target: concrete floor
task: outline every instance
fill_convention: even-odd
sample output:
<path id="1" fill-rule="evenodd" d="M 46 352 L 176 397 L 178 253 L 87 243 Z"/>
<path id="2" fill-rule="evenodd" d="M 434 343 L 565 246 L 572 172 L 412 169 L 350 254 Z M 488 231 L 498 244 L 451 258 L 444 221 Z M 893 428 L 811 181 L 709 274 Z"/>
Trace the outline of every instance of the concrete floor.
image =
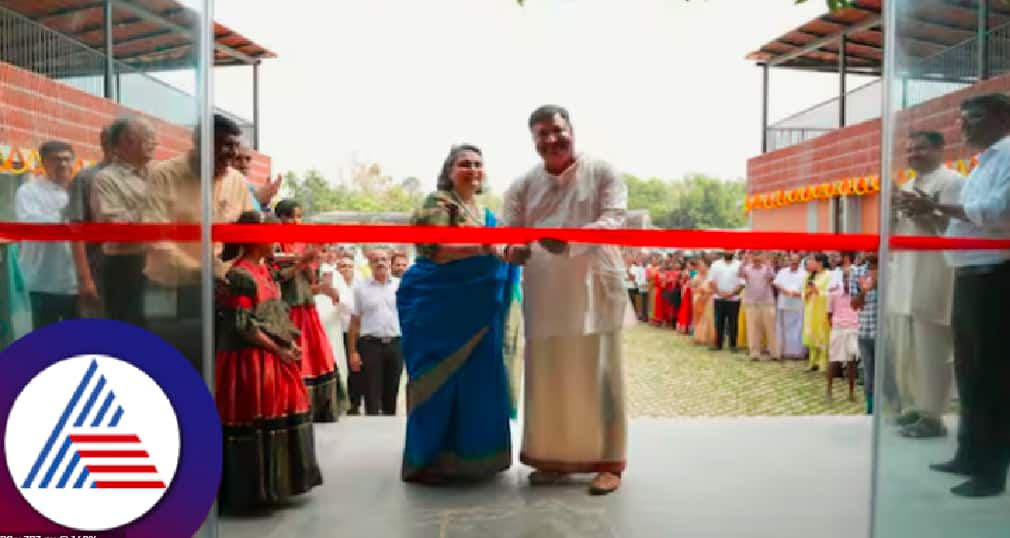
<path id="1" fill-rule="evenodd" d="M 621 492 L 598 499 L 585 494 L 586 482 L 534 489 L 526 485 L 527 468 L 518 466 L 488 483 L 463 487 L 439 488 L 402 484 L 399 474 L 404 425 L 403 418 L 347 418 L 336 424 L 317 426 L 317 453 L 323 467 L 325 484 L 287 506 L 260 517 L 222 519 L 220 527 L 222 538 L 331 537 L 554 538 L 639 537 L 855 538 L 867 534 L 871 423 L 864 417 L 729 418 L 634 419 L 631 424 L 629 466 Z"/>
<path id="2" fill-rule="evenodd" d="M 965 478 L 928 471 L 928 464 L 949 460 L 956 450 L 956 421 L 948 417 L 948 429 L 952 433 L 945 438 L 925 440 L 911 440 L 893 434 L 893 428 L 885 428 L 878 467 L 879 474 L 878 491 L 879 506 L 876 536 L 883 538 L 1006 538 L 1010 537 L 1010 494 L 987 499 L 961 499 L 949 493 L 950 488 L 962 482 Z"/>

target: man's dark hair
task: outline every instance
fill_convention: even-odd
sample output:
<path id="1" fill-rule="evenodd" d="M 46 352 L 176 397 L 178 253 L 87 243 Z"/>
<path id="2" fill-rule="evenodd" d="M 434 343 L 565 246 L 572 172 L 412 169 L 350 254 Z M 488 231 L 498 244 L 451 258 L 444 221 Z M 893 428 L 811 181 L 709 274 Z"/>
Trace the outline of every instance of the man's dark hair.
<path id="1" fill-rule="evenodd" d="M 945 138 L 942 133 L 935 131 L 917 131 L 910 134 L 910 138 L 923 140 L 933 148 L 936 149 L 943 149 L 945 146 Z"/>
<path id="2" fill-rule="evenodd" d="M 537 124 L 552 119 L 556 115 L 560 115 L 571 128 L 571 120 L 568 112 L 564 107 L 557 105 L 543 105 L 533 111 L 529 118 L 528 126 L 531 130 Z"/>
<path id="3" fill-rule="evenodd" d="M 286 218 L 294 216 L 295 209 L 301 208 L 301 204 L 297 200 L 291 199 L 286 199 L 278 202 L 275 207 L 275 215 L 279 218 Z"/>
<path id="4" fill-rule="evenodd" d="M 391 257 L 391 261 L 393 261 L 399 258 L 402 258 L 408 261 L 409 261 L 409 258 L 406 253 L 405 253 L 401 251 L 396 251 L 392 253 Z"/>
<path id="5" fill-rule="evenodd" d="M 271 215 L 257 211 L 244 211 L 235 222 L 237 224 L 262 224 L 275 223 L 276 221 Z M 220 257 L 223 261 L 230 261 L 240 256 L 244 245 L 240 243 L 226 243 L 223 248 Z"/>
<path id="6" fill-rule="evenodd" d="M 103 150 L 107 148 L 111 148 L 113 145 L 110 140 L 110 129 L 111 125 L 107 125 L 101 129 L 99 136 L 100 147 L 101 146 Z"/>
<path id="7" fill-rule="evenodd" d="M 213 119 L 213 136 L 216 138 L 227 135 L 236 136 L 242 136 L 242 131 L 238 124 L 233 120 L 221 114 L 214 114 Z M 200 140 L 201 126 L 198 122 L 193 131 L 193 140 Z"/>
<path id="8" fill-rule="evenodd" d="M 988 115 L 995 116 L 1006 120 L 1010 120 L 1010 96 L 1003 93 L 992 93 L 975 96 L 967 99 L 961 103 L 960 110 L 975 109 L 981 109 Z"/>
<path id="9" fill-rule="evenodd" d="M 123 135 L 126 131 L 133 120 L 133 118 L 127 116 L 123 116 L 116 119 L 107 126 L 105 130 L 109 147 L 117 147 L 122 140 Z"/>
<path id="10" fill-rule="evenodd" d="M 242 131 L 238 124 L 233 120 L 221 114 L 214 114 L 214 134 L 215 138 L 225 135 L 242 136 Z"/>
<path id="11" fill-rule="evenodd" d="M 53 140 L 43 143 L 39 148 L 39 155 L 44 160 L 50 156 L 58 153 L 68 151 L 73 155 L 74 153 L 73 147 L 69 143 L 59 140 Z"/>

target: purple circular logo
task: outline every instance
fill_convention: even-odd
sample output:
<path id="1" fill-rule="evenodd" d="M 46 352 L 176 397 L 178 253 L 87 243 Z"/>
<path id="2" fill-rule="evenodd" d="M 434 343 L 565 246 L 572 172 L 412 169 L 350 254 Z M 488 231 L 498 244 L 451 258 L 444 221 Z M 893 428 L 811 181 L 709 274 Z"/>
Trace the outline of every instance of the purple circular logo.
<path id="1" fill-rule="evenodd" d="M 218 491 L 222 465 L 222 434 L 215 403 L 202 378 L 176 349 L 154 334 L 134 326 L 110 320 L 87 319 L 62 322 L 32 332 L 0 352 L 0 406 L 6 411 L 0 423 L 4 438 L 0 501 L 5 510 L 0 535 L 31 535 L 86 531 L 113 536 L 177 537 L 193 535 L 207 516 Z"/>

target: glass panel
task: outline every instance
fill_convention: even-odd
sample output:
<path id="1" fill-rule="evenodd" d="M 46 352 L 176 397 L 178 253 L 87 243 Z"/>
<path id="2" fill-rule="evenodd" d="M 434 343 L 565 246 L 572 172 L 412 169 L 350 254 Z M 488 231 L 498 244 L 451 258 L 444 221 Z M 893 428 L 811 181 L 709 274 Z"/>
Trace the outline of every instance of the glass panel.
<path id="1" fill-rule="evenodd" d="M 197 92 L 179 90 L 154 78 L 153 73 L 169 66 L 176 75 L 202 82 L 199 46 L 176 47 L 170 55 L 129 56 L 129 51 L 145 46 L 146 35 L 193 43 L 200 30 L 204 2 L 188 2 L 186 21 L 195 26 L 183 28 L 116 1 L 112 16 L 120 33 L 134 25 L 140 29 L 113 49 L 121 56 L 112 66 L 106 63 L 103 4 L 84 0 L 59 3 L 53 17 L 44 16 L 50 3 L 5 3 L 0 8 L 0 82 L 4 95 L 0 117 L 0 221 L 41 223 L 90 222 L 98 223 L 183 222 L 198 224 L 203 220 L 201 182 L 202 151 L 192 145 L 200 109 Z M 174 243 L 148 240 L 135 242 L 9 242 L 0 244 L 0 349 L 34 328 L 64 319 L 83 317 L 111 318 L 146 327 L 176 346 L 201 373 L 212 358 L 204 355 L 204 325 L 211 323 L 203 309 L 201 242 Z"/>
<path id="2" fill-rule="evenodd" d="M 1004 310 L 1010 298 L 1010 255 L 1000 250 L 977 251 L 953 250 L 907 251 L 896 245 L 885 248 L 880 269 L 881 296 L 876 351 L 876 455 L 874 536 L 883 537 L 1001 537 L 1010 533 L 1010 517 L 1005 490 L 1010 452 L 1010 363 L 1005 347 Z M 1007 76 L 1005 6 L 998 2 L 972 2 L 956 6 L 913 0 L 888 1 L 889 114 L 885 115 L 885 151 L 890 157 L 883 199 L 884 239 L 905 236 L 1010 238 L 1008 203 L 1010 188 L 1005 164 L 1010 153 L 1005 137 L 1010 133 L 1010 80 Z M 936 38 L 935 22 L 941 22 L 959 38 L 947 48 L 926 46 L 921 38 L 926 31 Z M 980 6 L 992 5 L 987 28 L 979 29 Z"/>

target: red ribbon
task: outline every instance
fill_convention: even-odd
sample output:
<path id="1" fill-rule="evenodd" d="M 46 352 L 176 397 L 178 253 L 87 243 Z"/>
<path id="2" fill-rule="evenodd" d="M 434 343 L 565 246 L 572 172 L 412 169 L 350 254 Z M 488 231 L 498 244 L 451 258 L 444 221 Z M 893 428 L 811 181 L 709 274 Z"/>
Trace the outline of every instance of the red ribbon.
<path id="1" fill-rule="evenodd" d="M 451 243 L 474 244 L 527 243 L 546 238 L 577 242 L 641 247 L 698 248 L 874 251 L 879 248 L 879 236 L 874 234 L 849 234 L 706 230 L 665 230 L 554 228 L 492 228 L 383 225 L 277 224 L 214 224 L 212 231 L 212 240 L 225 243 L 290 242 L 319 243 Z M 197 224 L 126 224 L 110 223 L 54 224 L 0 223 L 0 241 L 69 241 L 119 242 L 200 241 L 201 227 Z M 891 248 L 898 250 L 1010 250 L 1010 239 L 1002 240 L 921 236 L 892 236 L 889 241 Z"/>

